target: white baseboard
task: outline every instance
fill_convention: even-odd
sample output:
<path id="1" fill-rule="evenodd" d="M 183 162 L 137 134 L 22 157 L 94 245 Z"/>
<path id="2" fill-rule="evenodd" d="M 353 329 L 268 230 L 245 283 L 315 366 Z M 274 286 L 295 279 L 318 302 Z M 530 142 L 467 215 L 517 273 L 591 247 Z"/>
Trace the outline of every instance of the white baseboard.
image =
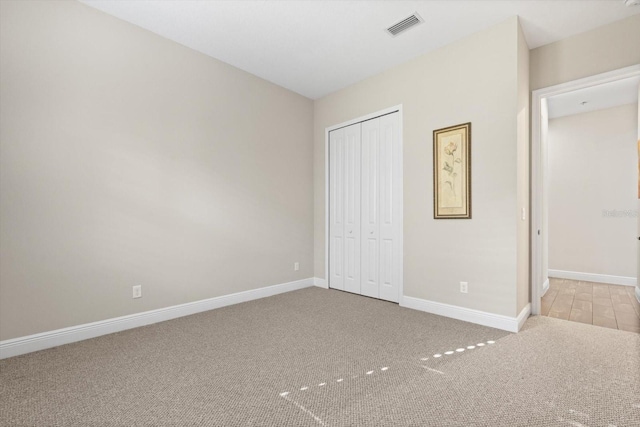
<path id="1" fill-rule="evenodd" d="M 530 317 L 531 313 L 531 305 L 529 302 L 521 311 L 518 315 L 516 319 L 517 319 L 517 330 L 516 332 L 520 331 L 527 319 Z"/>
<path id="2" fill-rule="evenodd" d="M 543 297 L 549 289 L 550 285 L 550 282 L 548 276 L 543 284 L 541 296 L 539 297 Z"/>
<path id="3" fill-rule="evenodd" d="M 328 284 L 326 280 L 326 279 L 315 277 L 313 279 L 313 285 L 319 287 L 326 289 L 328 289 Z"/>
<path id="4" fill-rule="evenodd" d="M 236 304 L 309 287 L 315 284 L 314 277 L 300 280 L 212 298 L 124 316 L 22 337 L 0 341 L 0 359 L 11 357 L 75 342 L 121 331 L 177 318 Z"/>
<path id="5" fill-rule="evenodd" d="M 531 313 L 531 305 L 529 304 L 525 307 L 517 317 L 512 317 L 485 312 L 437 302 L 412 297 L 404 296 L 400 305 L 404 307 L 439 315 L 456 319 L 512 332 L 518 332 Z"/>
<path id="6" fill-rule="evenodd" d="M 554 278 L 574 280 L 611 284 L 615 285 L 636 286 L 637 282 L 637 278 L 633 277 L 629 277 L 608 275 L 578 272 L 558 270 L 554 270 L 548 269 L 548 276 Z"/>

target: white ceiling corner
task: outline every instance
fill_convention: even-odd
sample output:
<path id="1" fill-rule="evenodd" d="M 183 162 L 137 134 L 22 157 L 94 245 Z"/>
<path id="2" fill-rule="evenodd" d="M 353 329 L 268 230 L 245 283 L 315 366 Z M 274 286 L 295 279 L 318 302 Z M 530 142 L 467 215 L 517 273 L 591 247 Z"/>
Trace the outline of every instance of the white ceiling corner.
<path id="1" fill-rule="evenodd" d="M 534 48 L 640 13 L 640 7 L 625 7 L 623 0 L 480 0 L 382 1 L 256 0 L 234 1 L 174 0 L 79 0 L 88 5 L 215 58 L 312 99 L 316 99 L 425 53 L 501 22 L 515 15 L 519 16 L 529 48 Z M 386 28 L 416 12 L 426 21 L 395 37 L 388 35 Z"/>
<path id="2" fill-rule="evenodd" d="M 590 87 L 558 95 L 548 98 L 548 115 L 550 119 L 605 109 L 630 104 L 638 104 L 638 89 L 640 85 L 640 76 L 637 76 Z"/>

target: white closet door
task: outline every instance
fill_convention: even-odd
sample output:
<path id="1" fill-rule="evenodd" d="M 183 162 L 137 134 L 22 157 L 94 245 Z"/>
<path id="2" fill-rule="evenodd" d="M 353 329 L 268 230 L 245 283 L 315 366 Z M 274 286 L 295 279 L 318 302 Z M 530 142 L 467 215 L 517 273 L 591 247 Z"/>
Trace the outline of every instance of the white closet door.
<path id="1" fill-rule="evenodd" d="M 402 177 L 401 173 L 402 156 L 400 140 L 400 130 L 399 113 L 394 113 L 380 118 L 380 233 L 380 279 L 379 298 L 390 301 L 399 302 L 399 293 L 402 267 L 401 250 L 401 220 L 400 216 L 402 199 Z"/>
<path id="2" fill-rule="evenodd" d="M 379 276 L 380 234 L 380 125 L 380 117 L 362 123 L 362 227 L 362 245 L 361 294 L 379 299 L 379 289 L 380 285 Z"/>
<path id="3" fill-rule="evenodd" d="M 395 302 L 399 302 L 399 294 L 402 264 L 401 253 L 401 224 L 399 215 L 401 210 L 401 157 L 399 113 L 394 113 L 329 132 L 330 171 L 329 180 L 330 206 L 329 287 Z"/>
<path id="4" fill-rule="evenodd" d="M 345 170 L 345 127 L 331 132 L 329 136 L 329 197 L 330 212 L 329 231 L 329 286 L 335 289 L 344 290 L 344 221 L 345 201 L 346 201 L 344 180 Z"/>
<path id="5" fill-rule="evenodd" d="M 399 218 L 401 198 L 401 151 L 398 113 L 393 113 L 363 123 L 363 167 L 362 180 L 363 196 L 362 205 L 363 233 L 362 294 L 399 303 L 399 292 L 401 276 L 402 260 L 400 256 L 400 235 L 401 231 Z"/>
<path id="6" fill-rule="evenodd" d="M 360 294 L 360 253 L 361 247 L 360 240 L 361 236 L 360 223 L 360 156 L 361 137 L 360 132 L 360 123 L 330 132 L 330 175 L 329 179 L 330 191 L 330 245 L 329 249 L 330 257 L 330 287 Z"/>
<path id="7" fill-rule="evenodd" d="M 361 249 L 361 196 L 360 192 L 361 180 L 360 174 L 361 170 L 361 124 L 359 123 L 345 128 L 345 150 L 344 155 L 345 173 L 344 188 L 345 198 L 345 216 L 344 220 L 345 260 L 344 290 L 359 294 L 361 290 L 361 261 L 360 257 Z"/>

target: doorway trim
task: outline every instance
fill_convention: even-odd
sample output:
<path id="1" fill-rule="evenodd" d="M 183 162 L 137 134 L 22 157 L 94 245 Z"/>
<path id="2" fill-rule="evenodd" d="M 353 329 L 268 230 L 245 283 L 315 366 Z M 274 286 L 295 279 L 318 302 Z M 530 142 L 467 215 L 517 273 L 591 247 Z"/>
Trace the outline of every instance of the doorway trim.
<path id="1" fill-rule="evenodd" d="M 404 161 L 403 138 L 403 130 L 404 126 L 403 117 L 403 104 L 394 106 L 381 110 L 325 128 L 325 155 L 324 168 L 325 178 L 324 183 L 325 195 L 324 199 L 325 205 L 325 229 L 324 233 L 325 255 L 325 266 L 324 271 L 325 275 L 324 288 L 329 289 L 329 224 L 330 220 L 329 215 L 329 176 L 330 172 L 329 165 L 329 133 L 334 130 L 376 118 L 382 116 L 396 112 L 399 114 L 399 142 L 401 155 L 399 161 L 399 174 L 401 178 L 400 185 L 401 190 L 399 194 L 399 226 L 400 230 L 399 237 L 399 255 L 400 259 L 399 286 L 399 304 L 402 305 L 404 296 L 403 288 L 404 280 L 404 230 L 403 226 L 404 222 L 404 205 L 403 200 L 404 178 L 403 167 Z"/>
<path id="2" fill-rule="evenodd" d="M 624 79 L 632 77 L 640 76 L 640 64 L 591 76 L 536 90 L 532 92 L 532 104 L 531 177 L 531 203 L 532 207 L 531 236 L 531 303 L 533 315 L 539 315 L 541 311 L 541 298 L 544 293 L 543 277 L 540 277 L 539 270 L 541 266 L 544 246 L 541 241 L 541 233 L 546 233 L 546 230 L 542 230 L 542 221 L 544 214 L 542 207 L 542 202 L 548 191 L 541 149 L 543 145 L 542 136 L 542 111 L 543 105 L 549 97 Z"/>

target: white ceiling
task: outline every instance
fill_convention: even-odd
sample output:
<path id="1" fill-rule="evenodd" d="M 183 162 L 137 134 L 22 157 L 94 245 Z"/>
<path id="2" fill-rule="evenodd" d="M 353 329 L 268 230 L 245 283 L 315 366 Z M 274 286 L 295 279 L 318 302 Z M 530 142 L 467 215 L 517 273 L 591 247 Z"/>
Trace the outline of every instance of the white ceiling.
<path id="1" fill-rule="evenodd" d="M 553 96 L 548 99 L 548 111 L 550 119 L 624 105 L 638 102 L 638 89 L 640 85 L 640 77 L 632 77 L 625 79 L 574 91 L 564 94 Z"/>
<path id="2" fill-rule="evenodd" d="M 531 49 L 640 13 L 640 7 L 625 7 L 623 0 L 494 0 L 366 1 L 270 0 L 266 1 L 148 0 L 79 0 L 86 4 L 220 60 L 312 99 L 316 99 L 425 53 L 501 22 L 515 15 L 520 16 L 524 32 Z M 386 33 L 385 28 L 417 11 L 425 22 L 393 38 Z"/>

